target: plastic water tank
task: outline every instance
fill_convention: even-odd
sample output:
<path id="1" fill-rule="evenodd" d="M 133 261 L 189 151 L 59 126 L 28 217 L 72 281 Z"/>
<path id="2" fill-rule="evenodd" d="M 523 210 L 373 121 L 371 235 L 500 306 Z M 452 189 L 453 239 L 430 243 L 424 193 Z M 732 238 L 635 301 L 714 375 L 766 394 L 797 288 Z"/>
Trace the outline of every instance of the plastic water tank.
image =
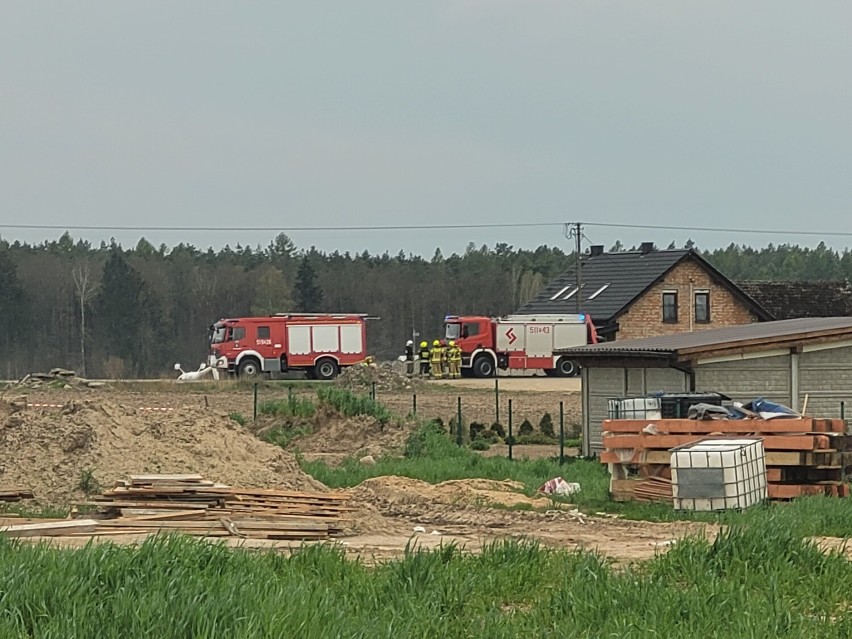
<path id="1" fill-rule="evenodd" d="M 671 465 L 674 507 L 678 510 L 711 511 L 733 509 L 744 509 L 767 499 L 767 482 L 763 442 L 759 439 L 717 439 L 697 442 L 673 449 L 671 453 Z"/>

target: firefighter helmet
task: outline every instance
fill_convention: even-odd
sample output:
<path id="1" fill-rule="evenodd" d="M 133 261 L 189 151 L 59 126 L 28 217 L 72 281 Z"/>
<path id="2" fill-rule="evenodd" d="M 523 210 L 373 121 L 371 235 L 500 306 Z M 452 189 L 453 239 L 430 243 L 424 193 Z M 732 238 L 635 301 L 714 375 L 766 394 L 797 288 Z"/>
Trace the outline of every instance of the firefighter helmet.
<path id="1" fill-rule="evenodd" d="M 452 340 L 449 343 L 450 348 L 455 346 L 455 342 L 456 341 Z"/>
<path id="2" fill-rule="evenodd" d="M 440 344 L 439 339 L 438 341 L 437 339 L 433 341 L 433 346 L 438 347 L 436 346 L 440 346 Z"/>
<path id="3" fill-rule="evenodd" d="M 426 341 L 421 341 L 420 346 L 422 348 L 426 348 L 428 345 Z"/>

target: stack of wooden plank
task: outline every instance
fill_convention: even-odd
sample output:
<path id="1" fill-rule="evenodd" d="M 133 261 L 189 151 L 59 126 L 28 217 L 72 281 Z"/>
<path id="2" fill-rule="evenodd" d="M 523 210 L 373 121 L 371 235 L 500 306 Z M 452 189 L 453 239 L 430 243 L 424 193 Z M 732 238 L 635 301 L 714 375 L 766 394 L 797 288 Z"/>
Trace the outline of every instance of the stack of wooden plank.
<path id="1" fill-rule="evenodd" d="M 27 489 L 6 487 L 0 487 L 0 502 L 18 502 L 24 499 L 30 499 L 34 498 L 33 492 Z"/>
<path id="2" fill-rule="evenodd" d="M 95 511 L 88 519 L 42 522 L 29 522 L 0 528 L 8 536 L 74 536 L 146 534 L 161 532 L 173 532 L 202 537 L 231 537 L 285 540 L 318 540 L 342 533 L 342 519 L 349 510 L 346 505 L 347 496 L 339 493 L 313 493 L 267 489 L 249 489 L 228 487 L 205 479 L 199 475 L 132 475 L 101 495 L 75 505 Z"/>
<path id="3" fill-rule="evenodd" d="M 766 460 L 769 499 L 786 500 L 805 495 L 849 496 L 850 488 L 846 480 L 852 467 L 852 437 L 846 435 L 845 420 L 804 417 L 791 419 L 697 420 L 682 419 L 606 420 L 602 423 L 604 451 L 600 460 L 609 466 L 611 477 L 611 496 L 618 501 L 671 501 L 670 449 L 702 440 L 757 437 L 763 440 Z M 668 491 L 660 480 L 669 480 Z"/>

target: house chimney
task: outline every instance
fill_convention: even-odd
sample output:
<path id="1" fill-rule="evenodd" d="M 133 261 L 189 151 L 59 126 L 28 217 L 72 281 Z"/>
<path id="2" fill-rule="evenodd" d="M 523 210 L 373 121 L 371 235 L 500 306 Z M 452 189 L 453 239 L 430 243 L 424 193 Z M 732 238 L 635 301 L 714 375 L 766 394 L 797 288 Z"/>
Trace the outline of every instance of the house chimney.
<path id="1" fill-rule="evenodd" d="M 639 248 L 641 254 L 648 254 L 654 250 L 654 242 L 642 242 Z"/>
<path id="2" fill-rule="evenodd" d="M 590 248 L 590 257 L 601 256 L 604 252 L 604 245 L 592 245 Z"/>

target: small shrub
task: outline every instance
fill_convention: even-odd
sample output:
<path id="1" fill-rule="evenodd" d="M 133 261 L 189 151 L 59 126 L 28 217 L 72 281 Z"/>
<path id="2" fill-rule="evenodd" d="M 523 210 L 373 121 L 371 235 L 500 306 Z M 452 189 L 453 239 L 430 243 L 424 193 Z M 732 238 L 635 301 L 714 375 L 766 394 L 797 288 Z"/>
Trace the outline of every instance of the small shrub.
<path id="1" fill-rule="evenodd" d="M 246 422 L 247 421 L 243 415 L 237 412 L 229 412 L 229 418 L 237 423 L 241 426 L 245 426 Z"/>
<path id="2" fill-rule="evenodd" d="M 432 457 L 451 457 L 459 450 L 452 442 L 443 429 L 438 420 L 423 424 L 415 429 L 407 439 L 404 451 L 404 456 L 410 459 Z"/>
<path id="3" fill-rule="evenodd" d="M 469 427 L 470 437 L 471 441 L 475 440 L 481 437 L 486 431 L 485 425 L 479 422 L 472 422 Z"/>
<path id="4" fill-rule="evenodd" d="M 366 395 L 357 395 L 348 390 L 331 387 L 320 387 L 316 393 L 321 404 L 330 406 L 343 415 L 349 417 L 364 415 L 373 417 L 383 424 L 390 422 L 394 416 L 386 406 Z"/>
<path id="5" fill-rule="evenodd" d="M 483 439 L 474 439 L 470 444 L 470 449 L 478 451 L 485 451 L 489 449 L 491 445 L 489 442 Z"/>
<path id="6" fill-rule="evenodd" d="M 543 435 L 539 433 L 534 433 L 529 435 L 520 435 L 517 439 L 516 444 L 536 445 L 550 445 L 558 443 L 558 440 Z"/>
<path id="7" fill-rule="evenodd" d="M 543 436 L 551 438 L 555 438 L 556 436 L 552 419 L 550 413 L 545 413 L 542 417 L 539 423 L 539 430 Z"/>
<path id="8" fill-rule="evenodd" d="M 486 430 L 479 434 L 479 439 L 486 441 L 493 444 L 498 442 L 502 439 L 499 435 L 492 430 Z"/>
<path id="9" fill-rule="evenodd" d="M 534 428 L 532 424 L 528 419 L 524 419 L 524 421 L 520 425 L 518 431 L 518 436 L 528 436 L 534 434 Z"/>
<path id="10" fill-rule="evenodd" d="M 313 402 L 307 398 L 302 398 L 295 395 L 292 395 L 285 399 L 268 400 L 260 403 L 257 410 L 261 414 L 289 417 L 308 418 L 312 418 L 316 412 L 316 408 Z"/>
<path id="11" fill-rule="evenodd" d="M 574 422 L 567 425 L 565 434 L 566 438 L 577 439 L 582 439 L 582 425 L 578 422 Z"/>
<path id="12" fill-rule="evenodd" d="M 295 440 L 310 434 L 312 430 L 307 426 L 278 426 L 267 431 L 262 435 L 262 439 L 270 443 L 278 446 L 282 448 L 287 448 Z"/>
<path id="13" fill-rule="evenodd" d="M 491 431 L 497 435 L 501 439 L 506 437 L 506 431 L 503 425 L 498 422 L 494 422 L 491 426 Z"/>
<path id="14" fill-rule="evenodd" d="M 101 490 L 101 486 L 94 476 L 94 469 L 90 468 L 81 469 L 80 478 L 78 483 L 78 487 L 85 495 L 91 495 L 99 493 Z"/>

